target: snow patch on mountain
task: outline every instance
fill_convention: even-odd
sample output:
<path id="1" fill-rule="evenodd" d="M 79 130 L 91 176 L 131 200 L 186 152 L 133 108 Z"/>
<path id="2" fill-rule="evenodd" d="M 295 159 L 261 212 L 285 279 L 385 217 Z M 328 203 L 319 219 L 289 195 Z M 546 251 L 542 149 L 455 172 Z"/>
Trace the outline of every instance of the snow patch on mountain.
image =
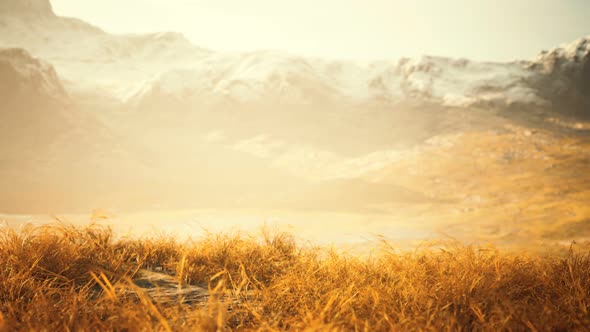
<path id="1" fill-rule="evenodd" d="M 334 97 L 338 92 L 333 85 L 335 81 L 319 68 L 319 64 L 300 57 L 291 56 L 277 52 L 255 52 L 244 54 L 230 54 L 212 53 L 196 59 L 191 67 L 167 71 L 141 84 L 129 97 L 130 101 L 136 101 L 148 96 L 153 97 L 157 96 L 170 98 L 203 100 L 202 97 L 222 99 L 228 99 L 240 102 L 255 102 L 263 99 L 276 100 L 296 100 L 302 102 L 311 102 Z"/>
<path id="2" fill-rule="evenodd" d="M 389 73 L 397 76 L 395 80 L 400 86 L 390 88 L 397 88 L 398 96 L 405 99 L 415 99 L 441 103 L 448 106 L 470 106 L 483 103 L 504 103 L 509 104 L 515 102 L 542 103 L 532 89 L 519 84 L 520 80 L 530 74 L 526 69 L 515 63 L 482 63 L 474 62 L 464 59 L 454 59 L 438 57 L 426 56 L 419 59 L 402 59 Z M 383 80 L 383 75 L 377 78 Z"/>

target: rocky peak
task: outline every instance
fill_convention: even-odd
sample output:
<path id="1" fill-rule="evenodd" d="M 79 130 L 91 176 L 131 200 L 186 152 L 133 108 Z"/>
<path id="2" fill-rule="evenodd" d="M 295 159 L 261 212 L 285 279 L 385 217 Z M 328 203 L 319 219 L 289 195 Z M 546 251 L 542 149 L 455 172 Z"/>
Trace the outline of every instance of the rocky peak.
<path id="1" fill-rule="evenodd" d="M 35 96 L 53 100 L 65 100 L 67 97 L 65 90 L 53 66 L 32 56 L 25 49 L 11 48 L 0 48 L 0 91 L 0 100 L 6 100 L 12 98 L 17 98 Z"/>
<path id="2" fill-rule="evenodd" d="M 55 16 L 51 5 L 50 0 L 0 0 L 0 15 L 15 16 Z"/>

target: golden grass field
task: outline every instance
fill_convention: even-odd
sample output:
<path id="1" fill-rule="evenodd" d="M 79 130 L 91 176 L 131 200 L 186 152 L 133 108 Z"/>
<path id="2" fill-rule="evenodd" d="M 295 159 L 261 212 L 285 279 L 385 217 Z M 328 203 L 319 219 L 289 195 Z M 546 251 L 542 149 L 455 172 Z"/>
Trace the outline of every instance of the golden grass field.
<path id="1" fill-rule="evenodd" d="M 408 251 L 400 251 L 385 241 L 376 246 L 370 255 L 360 257 L 338 252 L 334 249 L 298 245 L 290 235 L 264 232 L 261 237 L 211 234 L 197 240 L 180 243 L 171 238 L 117 239 L 108 228 L 96 224 L 84 227 L 57 224 L 16 229 L 5 227 L 0 232 L 0 331 L 198 331 L 253 330 L 270 331 L 287 330 L 326 331 L 584 331 L 590 328 L 590 251 L 587 246 L 575 245 L 561 253 L 528 255 L 522 252 L 504 251 L 490 247 L 473 247 L 452 243 Z M 139 282 L 139 276 L 150 272 L 170 275 L 173 281 L 160 288 Z M 202 296 L 193 296 L 182 289 L 203 289 Z"/>
<path id="2" fill-rule="evenodd" d="M 438 229 L 464 241 L 477 239 L 496 243 L 519 245 L 527 247 L 536 246 L 555 240 L 590 240 L 590 204 L 590 141 L 587 132 L 572 132 L 506 125 L 503 131 L 466 132 L 461 134 L 452 145 L 425 152 L 413 159 L 406 159 L 372 175 L 372 180 L 382 183 L 392 183 L 417 191 L 440 202 L 423 210 L 424 219 L 433 221 L 442 226 Z"/>

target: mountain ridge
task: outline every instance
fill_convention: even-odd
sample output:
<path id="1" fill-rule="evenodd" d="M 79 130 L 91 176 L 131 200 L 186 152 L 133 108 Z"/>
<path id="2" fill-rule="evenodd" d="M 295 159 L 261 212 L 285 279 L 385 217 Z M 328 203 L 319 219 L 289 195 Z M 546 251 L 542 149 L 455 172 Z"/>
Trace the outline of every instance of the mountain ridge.
<path id="1" fill-rule="evenodd" d="M 140 85 L 128 98 L 129 105 L 143 105 L 142 100 L 183 100 L 189 104 L 196 101 L 222 99 L 244 102 L 255 100 L 288 101 L 304 104 L 333 100 L 363 104 L 374 102 L 389 104 L 413 100 L 420 100 L 453 107 L 486 107 L 499 108 L 514 105 L 527 105 L 543 107 L 560 107 L 566 101 L 573 101 L 574 105 L 568 105 L 580 114 L 589 112 L 586 106 L 590 99 L 590 55 L 588 48 L 590 37 L 586 37 L 541 55 L 532 60 L 523 60 L 504 63 L 482 62 L 431 56 L 426 56 L 416 59 L 402 59 L 397 62 L 375 62 L 364 65 L 324 60 L 312 60 L 283 53 L 253 52 L 233 56 L 214 54 L 183 69 L 171 69 Z"/>
<path id="2" fill-rule="evenodd" d="M 542 52 L 534 59 L 505 62 L 482 62 L 433 56 L 425 56 L 414 59 L 405 58 L 395 61 L 379 61 L 362 63 L 305 57 L 278 51 L 260 51 L 237 53 L 216 52 L 196 46 L 181 34 L 173 32 L 115 35 L 77 19 L 55 16 L 48 0 L 6 1 L 2 3 L 3 12 L 11 15 L 0 15 L 0 38 L 0 47 L 21 47 L 53 64 L 64 80 L 69 91 L 83 95 L 100 93 L 109 95 L 97 98 L 118 100 L 124 108 L 132 109 L 161 100 L 156 104 L 179 103 L 186 109 L 199 108 L 212 103 L 248 103 L 264 101 L 305 105 L 317 103 L 343 103 L 359 105 L 373 104 L 392 105 L 409 101 L 432 103 L 453 107 L 467 107 L 504 108 L 513 105 L 525 105 L 567 110 L 574 114 L 587 114 L 590 103 L 590 35 L 550 51 Z M 33 20 L 27 15 L 9 14 L 27 12 L 44 14 L 44 19 Z"/>

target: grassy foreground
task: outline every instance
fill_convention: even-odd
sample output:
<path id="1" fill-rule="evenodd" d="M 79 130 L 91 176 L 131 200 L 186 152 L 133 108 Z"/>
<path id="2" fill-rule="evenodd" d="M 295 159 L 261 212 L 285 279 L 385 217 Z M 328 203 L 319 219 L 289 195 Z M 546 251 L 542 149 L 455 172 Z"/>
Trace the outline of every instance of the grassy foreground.
<path id="1" fill-rule="evenodd" d="M 475 330 L 554 331 L 588 330 L 590 326 L 590 249 L 570 250 L 566 256 L 533 256 L 499 251 L 493 248 L 475 248 L 456 245 L 443 249 L 426 249 L 402 254 L 385 244 L 370 257 L 361 258 L 337 253 L 332 250 L 298 246 L 290 236 L 282 234 L 257 238 L 242 236 L 210 235 L 197 241 L 181 244 L 168 237 L 115 240 L 109 229 L 95 225 L 83 228 L 57 225 L 25 228 L 17 231 L 7 228 L 0 230 L 0 330 L 76 331 L 119 330 L 136 331 L 255 330 L 406 331 L 410 330 L 455 331 Z M 156 267 L 171 271 L 179 277 L 179 284 L 199 284 L 209 288 L 209 298 L 200 303 L 157 302 L 132 282 L 139 270 Z"/>

